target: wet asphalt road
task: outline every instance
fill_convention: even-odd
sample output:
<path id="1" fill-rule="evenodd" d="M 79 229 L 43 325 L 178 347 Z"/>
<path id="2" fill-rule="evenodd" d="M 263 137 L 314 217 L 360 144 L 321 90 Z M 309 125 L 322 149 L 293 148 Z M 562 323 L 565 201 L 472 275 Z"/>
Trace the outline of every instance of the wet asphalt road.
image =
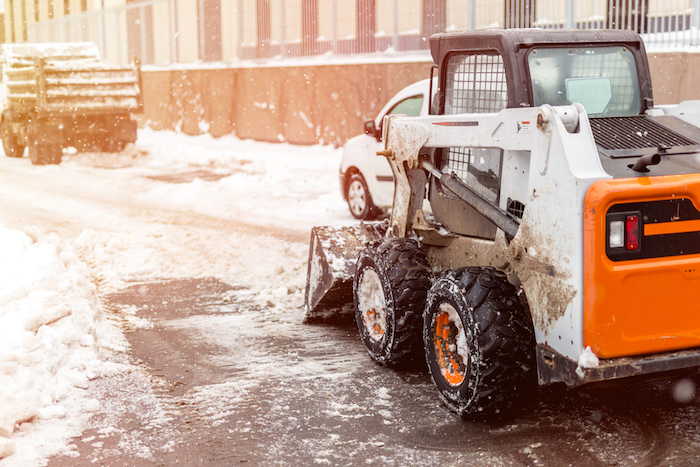
<path id="1" fill-rule="evenodd" d="M 377 366 L 367 356 L 351 320 L 312 325 L 301 324 L 301 310 L 279 310 L 254 301 L 250 292 L 212 279 L 142 283 L 105 298 L 111 307 L 136 307 L 136 314 L 153 325 L 126 333 L 133 350 L 127 358 L 141 367 L 138 371 L 92 382 L 89 390 L 103 405 L 82 437 L 75 440 L 75 456 L 55 457 L 49 466 L 140 466 L 163 465 L 221 466 L 236 465 L 370 465 L 655 466 L 700 465 L 700 400 L 680 405 L 671 396 L 672 383 L 648 383 L 625 388 L 569 390 L 562 387 L 542 388 L 536 401 L 513 419 L 487 422 L 463 421 L 441 405 L 424 369 L 398 371 Z"/>

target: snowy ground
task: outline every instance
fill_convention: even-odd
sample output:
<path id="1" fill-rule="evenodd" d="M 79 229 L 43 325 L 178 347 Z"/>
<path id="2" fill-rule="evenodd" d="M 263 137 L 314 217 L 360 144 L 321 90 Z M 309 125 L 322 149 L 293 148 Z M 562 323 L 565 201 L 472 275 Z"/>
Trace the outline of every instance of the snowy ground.
<path id="1" fill-rule="evenodd" d="M 398 372 L 371 363 L 352 325 L 303 325 L 301 308 L 311 226 L 354 223 L 340 195 L 337 177 L 341 151 L 330 147 L 303 147 L 142 130 L 137 144 L 120 154 L 72 154 L 57 166 L 35 167 L 26 159 L 0 158 L 0 255 L 2 262 L 0 290 L 0 467 L 122 465 L 232 465 L 234 457 L 259 465 L 552 465 L 696 465 L 700 448 L 700 400 L 694 397 L 697 379 L 643 384 L 625 389 L 569 391 L 559 387 L 541 388 L 536 404 L 514 421 L 490 424 L 461 420 L 441 405 L 426 372 Z M 199 282 L 208 284 L 209 305 L 186 288 Z"/>
<path id="2" fill-rule="evenodd" d="M 122 288 L 129 281 L 152 278 L 215 277 L 254 291 L 254 299 L 283 308 L 298 308 L 303 291 L 309 227 L 352 221 L 340 196 L 337 176 L 341 151 L 330 147 L 297 147 L 237 140 L 233 137 L 188 136 L 147 130 L 140 132 L 138 143 L 119 154 L 71 154 L 58 166 L 34 167 L 25 159 L 0 158 L 4 181 L 0 191 L 0 256 L 2 260 L 0 287 L 0 430 L 0 466 L 41 465 L 48 456 L 72 450 L 68 440 L 80 435 L 91 414 L 101 411 L 100 401 L 89 397 L 86 388 L 98 378 L 133 370 L 123 356 L 128 345 L 122 333 L 123 328 L 143 326 L 129 311 L 104 310 L 99 297 Z"/>

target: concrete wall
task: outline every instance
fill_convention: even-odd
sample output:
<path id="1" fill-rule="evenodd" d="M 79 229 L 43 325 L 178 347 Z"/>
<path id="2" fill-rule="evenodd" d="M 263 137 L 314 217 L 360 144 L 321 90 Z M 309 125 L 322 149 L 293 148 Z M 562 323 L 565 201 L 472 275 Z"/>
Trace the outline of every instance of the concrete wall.
<path id="1" fill-rule="evenodd" d="M 673 52 L 671 53 L 658 53 L 650 54 L 649 58 L 655 104 L 673 104 L 688 100 L 700 100 L 700 87 L 697 82 L 700 77 L 700 53 Z"/>
<path id="2" fill-rule="evenodd" d="M 328 144 L 341 145 L 350 138 L 360 133 L 365 120 L 372 119 L 391 96 L 410 83 L 428 77 L 431 63 L 408 63 L 240 68 L 152 71 L 143 72 L 144 112 L 140 117 L 140 125 L 158 129 L 171 129 L 194 135 L 208 132 L 216 137 L 232 133 L 243 139 L 301 144 Z M 692 99 L 700 99 L 700 87 L 696 84 L 700 75 L 700 54 L 686 53 L 662 53 L 649 55 L 656 104 L 669 104 Z"/>

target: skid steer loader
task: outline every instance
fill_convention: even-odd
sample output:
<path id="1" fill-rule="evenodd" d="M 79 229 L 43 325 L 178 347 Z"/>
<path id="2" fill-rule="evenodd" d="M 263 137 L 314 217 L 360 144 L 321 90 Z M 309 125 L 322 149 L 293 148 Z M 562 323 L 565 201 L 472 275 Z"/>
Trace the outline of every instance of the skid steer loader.
<path id="1" fill-rule="evenodd" d="M 438 34 L 430 39 L 431 52 L 440 74 L 434 115 L 426 117 L 388 116 L 383 123 L 384 155 L 392 166 L 396 187 L 390 220 L 345 228 L 316 227 L 312 231 L 305 305 L 306 322 L 352 298 L 358 330 L 371 358 L 389 366 L 423 354 L 441 400 L 453 411 L 464 416 L 507 412 L 534 386 L 562 382 L 571 387 L 593 383 L 627 382 L 643 378 L 668 378 L 697 371 L 700 366 L 700 101 L 654 107 L 648 62 L 640 36 L 632 31 L 501 30 Z M 422 212 L 421 203 L 427 195 L 432 213 Z"/>

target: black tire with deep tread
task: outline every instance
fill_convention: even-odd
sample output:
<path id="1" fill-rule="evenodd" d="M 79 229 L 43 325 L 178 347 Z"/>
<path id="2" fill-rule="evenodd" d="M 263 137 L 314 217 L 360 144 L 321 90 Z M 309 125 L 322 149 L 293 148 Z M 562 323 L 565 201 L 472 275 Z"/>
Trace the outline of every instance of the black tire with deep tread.
<path id="1" fill-rule="evenodd" d="M 445 272 L 434 284 L 428 294 L 423 326 L 425 354 L 431 377 L 437 388 L 441 399 L 451 410 L 463 416 L 489 416 L 508 413 L 532 394 L 536 387 L 535 342 L 531 319 L 517 295 L 517 291 L 504 274 L 492 268 L 478 267 L 468 267 Z M 436 360 L 433 331 L 433 321 L 439 307 L 442 302 L 449 302 L 458 313 L 463 323 L 470 361 L 465 365 L 465 380 L 457 386 L 450 385 L 443 376 Z"/>
<path id="2" fill-rule="evenodd" d="M 395 365 L 422 360 L 422 315 L 428 290 L 431 284 L 431 269 L 424 252 L 415 239 L 399 238 L 372 243 L 363 249 L 359 256 L 353 286 L 353 293 L 356 322 L 363 342 L 373 360 L 382 365 Z M 358 286 L 364 273 L 369 268 L 374 269 L 380 279 L 387 309 L 387 327 L 386 332 L 380 341 L 375 341 L 368 335 L 358 303 Z"/>

